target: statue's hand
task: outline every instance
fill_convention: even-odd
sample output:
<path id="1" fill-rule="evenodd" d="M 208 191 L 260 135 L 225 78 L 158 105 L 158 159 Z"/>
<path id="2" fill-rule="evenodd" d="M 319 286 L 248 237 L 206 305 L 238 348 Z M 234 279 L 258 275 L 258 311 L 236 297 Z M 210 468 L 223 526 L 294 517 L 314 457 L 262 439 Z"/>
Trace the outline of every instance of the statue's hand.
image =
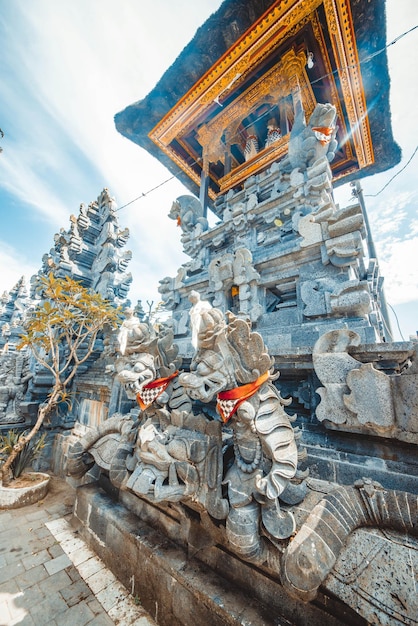
<path id="1" fill-rule="evenodd" d="M 263 495 L 266 495 L 267 487 L 267 479 L 260 476 L 256 478 L 255 484 L 257 491 Z"/>

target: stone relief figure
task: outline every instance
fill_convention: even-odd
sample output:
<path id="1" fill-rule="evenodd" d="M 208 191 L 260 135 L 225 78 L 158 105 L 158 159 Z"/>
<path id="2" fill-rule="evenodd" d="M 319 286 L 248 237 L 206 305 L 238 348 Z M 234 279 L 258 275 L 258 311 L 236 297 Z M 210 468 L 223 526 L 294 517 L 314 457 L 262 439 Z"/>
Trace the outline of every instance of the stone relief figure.
<path id="1" fill-rule="evenodd" d="M 202 205 L 198 199 L 192 196 L 186 195 L 178 197 L 172 204 L 169 214 L 170 219 L 176 220 L 178 225 L 180 226 L 184 234 L 186 233 L 190 234 L 195 231 L 196 226 L 200 232 L 202 232 L 208 229 L 208 223 L 206 218 L 204 217 Z"/>
<path id="2" fill-rule="evenodd" d="M 169 310 L 174 310 L 180 301 L 179 289 L 184 286 L 184 280 L 186 277 L 186 270 L 184 267 L 180 267 L 176 277 L 166 277 L 160 280 L 158 290 L 161 295 L 165 308 Z"/>
<path id="3" fill-rule="evenodd" d="M 381 435 L 389 434 L 395 425 L 395 419 L 389 377 L 385 374 L 375 369 L 371 363 L 361 363 L 348 353 L 350 347 L 359 346 L 360 338 L 356 331 L 345 329 L 330 331 L 321 336 L 316 343 L 313 350 L 313 361 L 315 372 L 323 386 L 316 390 L 321 399 L 316 411 L 317 419 L 330 428 L 372 433 Z"/>
<path id="4" fill-rule="evenodd" d="M 146 323 L 142 323 L 138 317 L 134 315 L 134 310 L 128 306 L 124 312 L 125 318 L 119 330 L 117 338 L 120 352 L 122 356 L 126 353 L 130 354 L 138 351 L 139 346 L 145 343 L 148 343 L 154 339 L 155 335 L 152 328 Z"/>
<path id="5" fill-rule="evenodd" d="M 252 254 L 247 248 L 239 248 L 233 253 L 226 253 L 221 256 L 214 259 L 209 265 L 209 287 L 214 293 L 214 299 L 213 304 L 218 307 L 234 309 L 234 313 L 247 317 L 254 323 L 262 315 L 263 309 L 259 301 L 257 283 L 259 276 L 258 272 L 254 269 Z M 228 300 L 227 294 L 231 292 L 232 289 L 237 292 L 237 303 L 235 307 Z"/>
<path id="6" fill-rule="evenodd" d="M 286 502 L 286 492 L 291 480 L 297 475 L 298 449 L 290 420 L 283 408 L 286 403 L 272 384 L 272 361 L 260 335 L 251 331 L 249 323 L 230 314 L 227 325 L 221 312 L 206 310 L 201 320 L 196 353 L 192 361 L 190 372 L 181 374 L 179 380 L 192 399 L 207 403 L 216 397 L 218 411 L 222 420 L 232 429 L 234 461 L 223 480 L 228 489 L 229 510 L 226 522 L 226 536 L 231 546 L 240 555 L 254 562 L 263 562 L 266 558 L 266 550 L 262 537 L 261 529 L 275 540 L 289 537 L 295 529 L 294 520 L 291 513 L 281 508 L 279 501 Z M 300 500 L 303 499 L 303 486 L 300 490 Z"/>
<path id="7" fill-rule="evenodd" d="M 295 529 L 294 517 L 282 506 L 301 501 L 306 493 L 305 485 L 297 473 L 298 453 L 297 436 L 283 408 L 286 403 L 272 384 L 272 361 L 260 336 L 252 332 L 248 323 L 231 315 L 227 325 L 223 313 L 193 294 L 191 316 L 196 348 L 190 373 L 179 374 L 177 352 L 173 344 L 173 330 L 168 327 L 154 334 L 150 328 L 141 341 L 131 334 L 132 328 L 123 328 L 120 345 L 125 345 L 124 354 L 116 359 L 115 370 L 129 397 L 136 397 L 140 410 L 138 422 L 132 420 L 130 429 L 125 417 L 111 418 L 75 445 L 70 454 L 69 473 L 81 476 L 87 469 L 85 452 L 108 472 L 112 483 L 120 489 L 154 502 L 183 502 L 219 520 L 225 520 L 225 542 L 238 554 L 256 563 L 265 562 L 269 550 L 262 536 L 268 536 L 273 541 L 289 537 Z M 207 404 L 217 397 L 220 419 L 210 419 L 205 415 L 193 411 L 196 400 Z M 224 460 L 223 450 L 228 439 L 234 460 L 227 468 L 223 482 L 227 489 L 227 497 L 223 496 L 222 481 Z M 222 435 L 222 420 L 226 425 L 226 432 Z M 108 431 L 113 433 L 111 439 L 106 439 Z"/>
<path id="8" fill-rule="evenodd" d="M 207 328 L 212 325 L 215 325 L 219 318 L 218 311 L 212 308 L 211 304 L 207 301 L 202 301 L 199 293 L 194 290 L 190 292 L 189 299 L 192 304 L 189 314 L 190 316 L 190 323 L 192 334 L 192 344 L 194 348 L 197 348 L 201 331 L 206 332 Z"/>
<path id="9" fill-rule="evenodd" d="M 138 341 L 137 335 L 131 342 L 128 334 L 126 353 L 117 359 L 115 365 L 116 377 L 123 384 L 128 396 L 136 399 L 140 408 L 139 420 L 129 426 L 126 417 L 116 416 L 103 423 L 94 433 L 90 433 L 76 444 L 70 455 L 69 473 L 80 477 L 88 468 L 84 454 L 86 450 L 99 465 L 109 471 L 109 476 L 113 484 L 121 489 L 155 502 L 175 502 L 192 499 L 216 518 L 223 519 L 226 515 L 227 503 L 222 497 L 220 476 L 222 469 L 220 422 L 207 422 L 203 416 L 192 414 L 190 399 L 178 382 L 178 368 L 181 362 L 177 356 L 177 349 L 173 344 L 173 332 L 171 327 L 163 327 L 156 333 L 148 326 L 148 332 L 144 328 L 147 324 L 142 324 L 143 342 Z M 114 434 L 119 439 L 116 448 Z M 105 440 L 111 432 L 113 438 Z"/>
<path id="10" fill-rule="evenodd" d="M 301 102 L 296 105 L 295 116 L 295 121 L 290 134 L 288 154 L 288 161 L 291 170 L 297 168 L 303 171 L 314 164 L 316 161 L 326 155 L 328 161 L 332 161 L 334 157 L 337 144 L 335 137 L 337 129 L 336 124 L 336 109 L 334 105 L 330 104 L 317 104 L 307 125 L 305 115 Z"/>
<path id="11" fill-rule="evenodd" d="M 182 231 L 181 240 L 183 244 L 184 252 L 193 258 L 197 258 L 202 250 L 202 244 L 199 236 L 208 229 L 208 222 L 204 214 L 202 206 L 199 200 L 192 196 L 184 195 L 179 197 L 173 203 L 168 216 L 177 222 L 177 225 L 181 227 Z"/>
<path id="12" fill-rule="evenodd" d="M 14 353 L 2 355 L 0 365 L 0 423 L 7 424 L 24 422 L 25 420 L 20 411 L 20 406 L 25 397 L 26 392 L 30 381 L 33 375 L 29 368 L 29 356 L 14 352 Z"/>

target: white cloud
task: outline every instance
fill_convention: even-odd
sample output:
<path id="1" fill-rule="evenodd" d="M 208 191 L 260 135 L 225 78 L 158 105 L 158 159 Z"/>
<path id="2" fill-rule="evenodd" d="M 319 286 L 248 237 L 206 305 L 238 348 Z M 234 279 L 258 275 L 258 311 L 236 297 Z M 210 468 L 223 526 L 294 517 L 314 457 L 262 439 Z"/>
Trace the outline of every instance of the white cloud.
<path id="1" fill-rule="evenodd" d="M 381 272 L 385 279 L 385 290 L 387 299 L 393 306 L 415 300 L 418 300 L 418 290 L 417 267 L 413 260 L 416 256 L 416 252 L 418 247 L 418 235 L 407 240 L 402 241 L 398 240 L 378 245 L 378 253 L 380 261 Z"/>
<path id="2" fill-rule="evenodd" d="M 29 292 L 29 279 L 33 274 L 37 272 L 39 268 L 34 265 L 21 255 L 21 253 L 5 242 L 0 242 L 0 264 L 2 276 L 2 283 L 4 287 L 0 289 L 1 294 L 5 290 L 10 291 L 24 275 Z"/>

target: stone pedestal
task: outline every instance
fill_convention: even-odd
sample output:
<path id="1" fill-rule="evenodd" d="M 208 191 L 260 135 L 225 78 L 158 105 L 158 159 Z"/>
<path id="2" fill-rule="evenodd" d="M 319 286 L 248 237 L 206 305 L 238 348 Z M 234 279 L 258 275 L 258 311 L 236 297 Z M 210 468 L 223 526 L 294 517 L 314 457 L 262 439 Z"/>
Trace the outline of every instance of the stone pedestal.
<path id="1" fill-rule="evenodd" d="M 214 545 L 202 548 L 195 556 L 189 556 L 185 549 L 129 511 L 96 485 L 86 485 L 78 489 L 73 519 L 80 527 L 80 533 L 88 544 L 100 557 L 132 594 L 138 596 L 143 606 L 161 626 L 193 626 L 207 624 L 214 626 L 238 626 L 254 624 L 266 626 L 302 625 L 307 626 L 335 626 L 343 624 L 364 625 L 365 621 L 336 599 L 319 595 L 314 604 L 305 604 L 292 598 L 284 591 L 279 579 L 273 580 L 260 569 L 243 562 L 218 546 Z M 165 523 L 171 537 L 175 536 L 177 523 L 177 537 L 184 535 L 184 531 L 176 520 L 174 510 L 171 519 L 167 512 L 155 509 L 154 514 L 156 518 L 166 517 Z M 144 515 L 149 519 L 152 511 L 144 511 Z M 145 508 L 151 506 L 142 501 Z"/>

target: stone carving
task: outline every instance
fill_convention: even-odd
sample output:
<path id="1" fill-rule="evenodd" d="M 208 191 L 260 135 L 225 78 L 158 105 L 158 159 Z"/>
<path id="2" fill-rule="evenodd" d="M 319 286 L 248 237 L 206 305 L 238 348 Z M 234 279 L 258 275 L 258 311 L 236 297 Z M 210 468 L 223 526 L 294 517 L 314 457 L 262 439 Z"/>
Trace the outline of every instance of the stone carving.
<path id="1" fill-rule="evenodd" d="M 349 487 L 340 487 L 323 498 L 313 509 L 295 537 L 285 550 L 282 563 L 282 580 L 287 592 L 306 602 L 315 599 L 319 586 L 323 583 L 335 564 L 338 556 L 347 542 L 347 538 L 358 527 L 372 527 L 387 528 L 418 536 L 418 525 L 416 496 L 409 493 L 383 489 L 380 484 L 364 478 Z"/>
<path id="2" fill-rule="evenodd" d="M 260 317 L 263 311 L 258 299 L 258 283 L 259 275 L 254 266 L 251 252 L 245 248 L 239 248 L 233 253 L 227 253 L 213 260 L 209 266 L 209 287 L 215 294 L 214 305 L 227 309 L 233 309 L 235 313 L 247 317 L 254 323 Z M 236 304 L 233 300 L 236 295 Z"/>
<path id="3" fill-rule="evenodd" d="M 352 280 L 344 282 L 334 289 L 330 296 L 330 309 L 333 314 L 351 316 L 365 317 L 370 311 L 371 302 L 367 281 Z"/>
<path id="4" fill-rule="evenodd" d="M 159 281 L 159 285 L 158 290 L 161 295 L 165 309 L 170 310 L 174 310 L 180 301 L 180 297 L 179 292 L 180 288 L 184 286 L 184 280 L 186 276 L 186 269 L 182 266 L 178 271 L 176 278 L 166 277 Z"/>
<path id="5" fill-rule="evenodd" d="M 330 262 L 337 267 L 347 267 L 356 263 L 357 259 L 362 255 L 362 231 L 364 228 L 364 221 L 359 204 L 341 209 L 336 209 L 333 204 L 325 204 L 318 210 L 312 214 L 311 218 L 314 222 L 323 226 L 324 233 L 323 234 L 324 244 L 322 249 L 323 255 L 323 263 L 326 264 Z"/>
<path id="6" fill-rule="evenodd" d="M 29 383 L 33 375 L 29 368 L 29 355 L 15 352 L 3 354 L 0 358 L 0 424 L 10 424 L 24 422 L 25 419 L 21 412 L 20 406 L 25 397 Z"/>
<path id="7" fill-rule="evenodd" d="M 170 218 L 177 221 L 183 232 L 184 233 L 190 233 L 195 231 L 196 227 L 200 227 L 200 232 L 207 230 L 208 226 L 207 220 L 204 216 L 202 206 L 199 200 L 192 196 L 184 195 L 178 197 L 173 203 L 169 215 Z"/>
<path id="8" fill-rule="evenodd" d="M 188 372 L 181 373 L 171 327 L 162 328 L 158 332 L 127 313 L 127 322 L 118 335 L 120 355 L 116 360 L 115 369 L 128 394 L 139 403 L 138 421 L 131 415 L 114 415 L 75 443 L 69 452 L 68 473 L 81 477 L 94 462 L 108 475 L 111 482 L 119 491 L 121 501 L 135 510 L 145 502 L 159 505 L 159 510 L 179 516 L 186 541 L 192 551 L 218 544 L 247 562 L 260 566 L 269 574 L 280 579 L 287 592 L 305 603 L 315 598 L 321 585 L 328 591 L 340 579 L 351 538 L 359 528 L 379 528 L 417 535 L 415 495 L 386 489 L 368 479 L 343 487 L 325 484 L 324 497 L 297 467 L 304 453 L 299 444 L 299 435 L 284 410 L 287 403 L 273 385 L 272 360 L 260 335 L 252 331 L 249 323 L 229 313 L 226 318 L 195 292 L 192 296 L 191 325 L 196 350 Z M 344 406 L 350 419 L 357 418 L 356 428 L 363 425 L 364 395 L 379 396 L 375 416 L 382 411 L 380 400 L 388 390 L 380 386 L 387 376 L 347 354 L 348 348 L 359 344 L 359 336 L 347 330 L 328 332 L 314 350 L 315 371 L 325 385 L 325 405 L 336 414 Z M 215 399 L 218 413 L 222 421 L 209 418 Z M 301 388 L 299 395 L 308 407 L 311 400 Z M 371 605 L 366 600 L 361 615 L 370 615 Z M 390 588 L 399 594 L 400 585 L 396 584 Z"/>
<path id="9" fill-rule="evenodd" d="M 298 452 L 293 429 L 283 407 L 286 403 L 272 384 L 272 360 L 259 334 L 251 331 L 248 323 L 230 314 L 227 326 L 219 310 L 205 311 L 200 321 L 196 353 L 192 361 L 190 372 L 180 375 L 180 381 L 192 399 L 207 403 L 216 397 L 218 410 L 223 420 L 229 423 L 233 433 L 234 453 L 234 462 L 223 479 L 228 488 L 229 512 L 226 521 L 226 535 L 231 546 L 242 556 L 256 562 L 262 562 L 266 559 L 265 546 L 260 533 L 262 529 L 275 539 L 282 539 L 290 536 L 295 528 L 292 513 L 281 509 L 279 499 L 287 503 L 286 490 L 297 471 Z"/>
<path id="10" fill-rule="evenodd" d="M 311 166 L 319 159 L 325 155 L 330 162 L 334 159 L 337 143 L 335 139 L 336 131 L 336 108 L 330 104 L 317 104 L 307 125 L 301 102 L 298 102 L 295 112 L 295 121 L 290 134 L 288 153 L 288 158 L 292 169 L 297 168 L 301 169 L 302 171 Z"/>
<path id="11" fill-rule="evenodd" d="M 301 299 L 304 305 L 303 313 L 305 317 L 315 317 L 322 316 L 327 314 L 326 298 L 325 293 L 326 289 L 323 281 L 317 280 L 312 280 L 310 281 L 304 281 L 301 285 L 300 291 L 301 295 Z"/>
<path id="12" fill-rule="evenodd" d="M 364 317 L 369 313 L 371 301 L 367 282 L 355 280 L 335 284 L 335 282 L 328 279 L 318 279 L 316 280 L 306 281 L 301 284 L 301 299 L 305 306 L 303 313 L 305 317 L 316 317 L 330 314 L 344 316 L 353 316 Z"/>
<path id="13" fill-rule="evenodd" d="M 269 548 L 263 536 L 268 536 L 274 541 L 289 537 L 295 530 L 294 517 L 285 507 L 302 500 L 306 492 L 303 476 L 297 474 L 298 452 L 298 438 L 283 407 L 287 404 L 273 385 L 272 361 L 260 335 L 251 331 L 248 323 L 231 315 L 226 325 L 223 313 L 200 299 L 197 293 L 192 293 L 191 326 L 197 351 L 193 359 L 190 373 L 178 374 L 177 351 L 172 344 L 173 334 L 169 327 L 155 333 L 148 325 L 138 323 L 129 313 L 128 322 L 119 332 L 119 344 L 123 353 L 115 362 L 116 375 L 130 397 L 136 397 L 141 411 L 137 422 L 116 416 L 78 442 L 70 454 L 69 474 L 80 476 L 86 471 L 90 462 L 85 456 L 86 451 L 106 471 L 116 487 L 154 502 L 183 502 L 219 520 L 225 520 L 224 541 L 241 556 L 259 564 L 266 560 Z M 203 413 L 195 414 L 192 409 L 196 401 L 209 403 L 218 396 L 218 409 L 223 421 L 228 422 L 228 430 L 234 461 L 228 468 L 223 482 L 227 487 L 227 498 L 222 495 L 222 486 L 224 437 L 220 420 L 209 420 Z"/>
<path id="14" fill-rule="evenodd" d="M 208 229 L 208 222 L 204 214 L 202 206 L 199 200 L 192 196 L 184 195 L 179 197 L 173 203 L 169 215 L 171 219 L 176 220 L 182 231 L 181 241 L 182 241 L 185 253 L 192 257 L 197 256 L 201 248 L 201 243 L 199 238 L 202 233 Z"/>
<path id="15" fill-rule="evenodd" d="M 350 347 L 359 345 L 360 337 L 355 331 L 345 329 L 326 332 L 316 343 L 313 350 L 313 362 L 315 371 L 319 379 L 324 386 L 316 390 L 321 399 L 316 411 L 317 419 L 330 428 L 340 428 L 357 432 L 365 432 L 383 435 L 388 434 L 392 431 L 395 425 L 395 418 L 389 376 L 375 369 L 372 363 L 362 364 L 348 353 Z"/>

